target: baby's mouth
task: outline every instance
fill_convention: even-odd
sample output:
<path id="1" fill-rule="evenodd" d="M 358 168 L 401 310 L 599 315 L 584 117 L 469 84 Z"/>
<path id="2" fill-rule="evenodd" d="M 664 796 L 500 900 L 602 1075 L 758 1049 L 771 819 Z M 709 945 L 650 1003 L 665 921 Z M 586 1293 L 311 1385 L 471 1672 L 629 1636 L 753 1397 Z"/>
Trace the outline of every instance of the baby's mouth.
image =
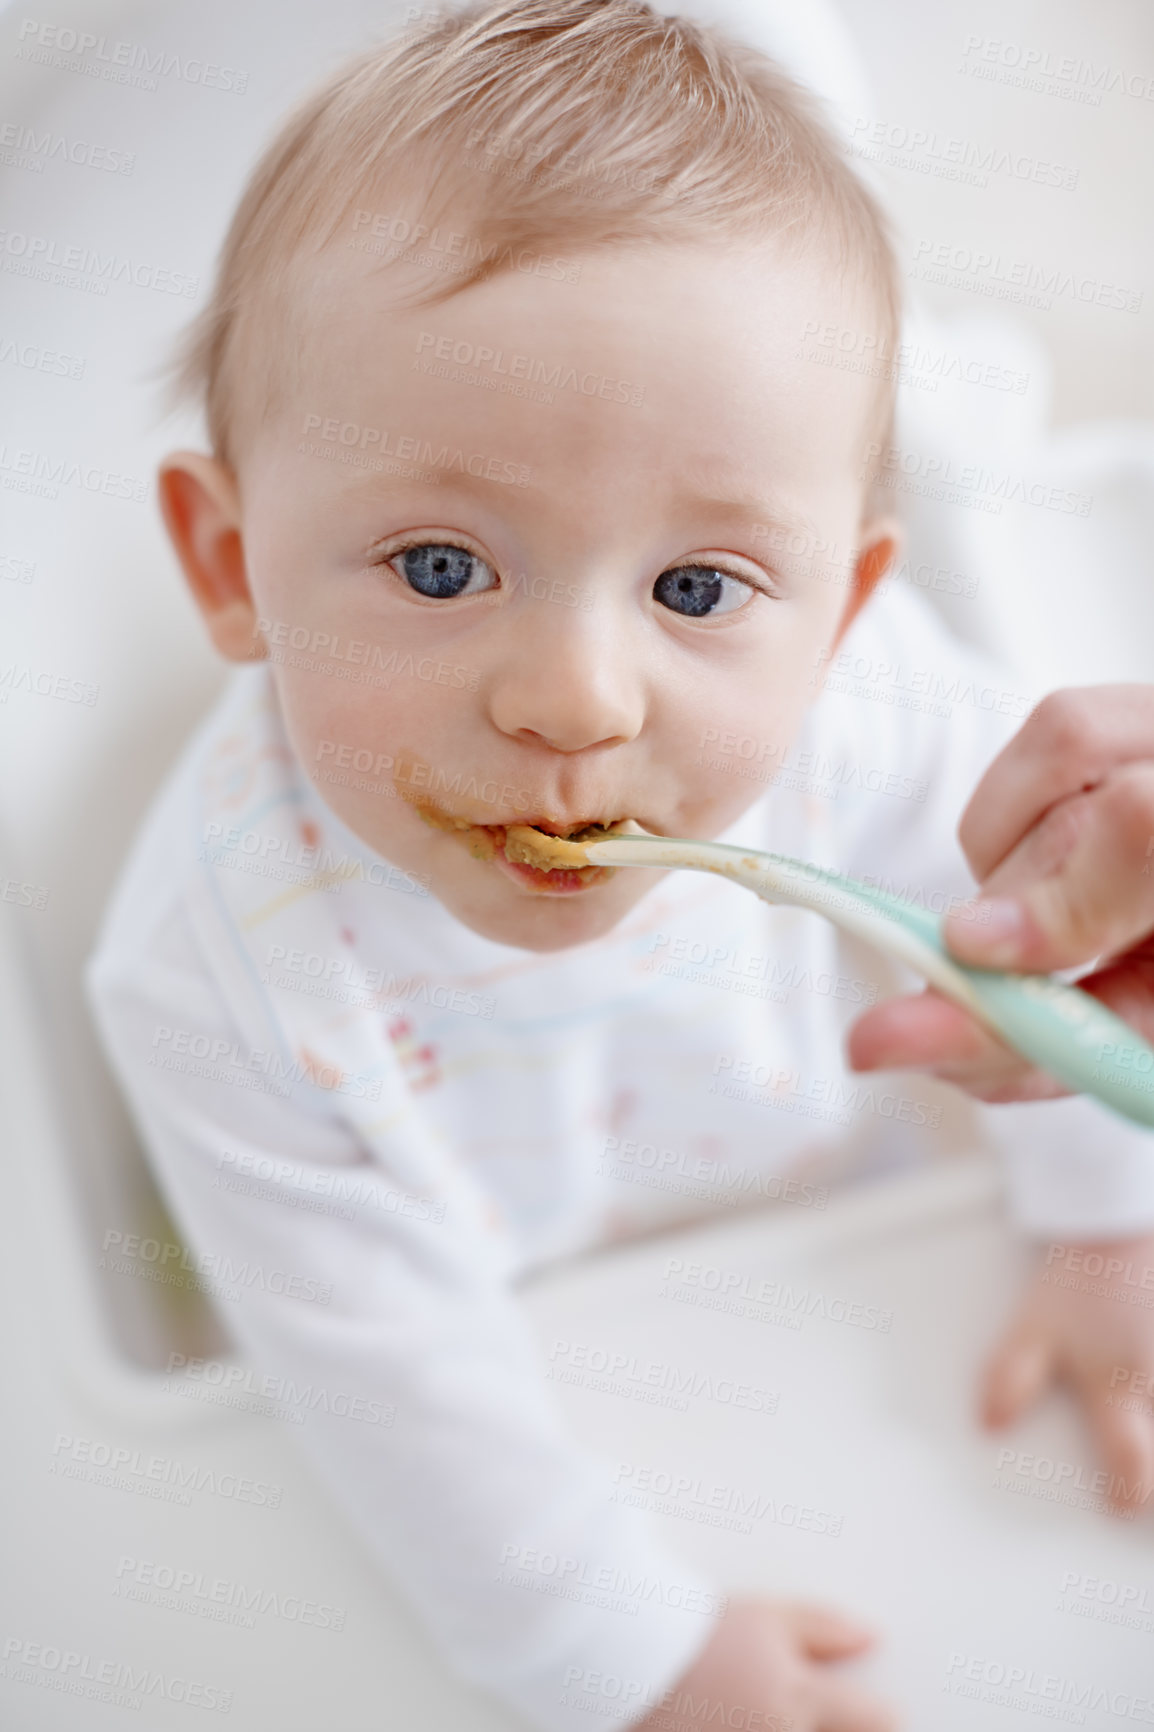
<path id="1" fill-rule="evenodd" d="M 535 824 L 482 825 L 452 815 L 430 804 L 422 803 L 415 808 L 427 824 L 458 835 L 477 859 L 492 860 L 499 855 L 517 870 L 517 876 L 527 882 L 539 881 L 542 887 L 559 890 L 602 881 L 615 873 L 615 868 L 589 864 L 583 844 L 620 832 L 631 821 L 619 818 L 607 824 L 585 822 L 549 831 Z"/>
<path id="2" fill-rule="evenodd" d="M 510 862 L 527 864 L 545 872 L 560 870 L 599 870 L 589 866 L 583 844 L 621 832 L 630 820 L 618 819 L 607 825 L 595 823 L 576 826 L 555 834 L 533 825 L 516 825 L 505 828 L 504 853 Z"/>

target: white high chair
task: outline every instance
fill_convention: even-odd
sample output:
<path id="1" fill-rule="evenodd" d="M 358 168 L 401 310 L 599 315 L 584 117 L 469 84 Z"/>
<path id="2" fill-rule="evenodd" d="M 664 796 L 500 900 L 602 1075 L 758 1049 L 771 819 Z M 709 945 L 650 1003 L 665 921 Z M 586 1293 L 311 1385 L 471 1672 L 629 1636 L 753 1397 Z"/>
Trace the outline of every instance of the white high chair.
<path id="1" fill-rule="evenodd" d="M 101 1258 L 108 1233 L 172 1233 L 89 1024 L 79 976 L 114 875 L 145 803 L 223 679 L 180 584 L 155 505 L 152 478 L 162 451 L 202 440 L 197 426 L 157 428 L 146 377 L 194 301 L 119 282 L 102 295 L 15 273 L 0 277 L 4 335 L 68 362 L 6 366 L 7 524 L 0 550 L 0 593 L 12 622 L 0 667 L 16 667 L 0 710 L 8 782 L 0 814 L 0 1023 L 10 1200 L 0 1219 L 3 1335 L 12 1397 L 0 1436 L 1 1483 L 20 1564 L 4 1588 L 4 1722 L 27 1730 L 135 1726 L 130 1705 L 62 1690 L 62 1671 L 20 1644 L 149 1667 L 232 1695 L 233 1724 L 311 1732 L 323 1714 L 354 1732 L 385 1724 L 484 1730 L 509 1724 L 500 1711 L 442 1676 L 432 1647 L 315 1490 L 282 1425 L 191 1397 L 204 1390 L 162 1374 L 171 1351 L 231 1357 L 225 1325 L 203 1301 L 170 1306 L 160 1286 L 114 1273 Z M 991 1702 L 1000 1666 L 1154 1694 L 1140 1633 L 1085 1615 L 1118 1603 L 1085 1592 L 1086 1580 L 1114 1585 L 1154 1620 L 1154 1553 L 1149 1530 L 1043 1500 L 1019 1453 L 1062 1464 L 1088 1461 L 1088 1446 L 1058 1400 L 1004 1441 L 979 1436 L 968 1420 L 972 1373 L 1023 1261 L 997 1213 L 998 1176 L 984 1157 L 927 1166 L 907 1150 L 898 1174 L 837 1197 L 827 1212 L 762 1211 L 570 1265 L 524 1289 L 542 1343 L 575 1337 L 689 1365 L 760 1365 L 782 1402 L 771 1419 L 697 1404 L 687 1416 L 560 1385 L 576 1431 L 606 1455 L 759 1487 L 767 1470 L 801 1503 L 824 1503 L 845 1516 L 838 1542 L 780 1523 L 756 1540 L 660 1516 L 669 1538 L 738 1587 L 815 1596 L 866 1611 L 890 1632 L 882 1654 L 856 1670 L 905 1706 L 911 1732 L 973 1728 L 973 1700 Z M 53 8 L 53 28 L 105 38 L 80 54 L 43 46 L 18 9 L 0 13 L 7 117 L 134 155 L 131 174 L 51 160 L 42 173 L 6 168 L 6 233 L 94 249 L 207 282 L 215 250 L 249 164 L 285 106 L 326 67 L 405 15 L 401 5 L 283 0 L 276 6 L 71 0 Z M 1002 462 L 1095 496 L 1085 520 L 1015 505 L 997 517 L 918 501 L 910 507 L 910 564 L 971 575 L 978 593 L 951 603 L 956 630 L 1003 654 L 1008 640 L 1033 687 L 1154 676 L 1154 597 L 1140 575 L 1154 510 L 1154 428 L 1119 423 L 1050 435 L 1042 388 L 1021 399 L 947 386 L 903 389 L 898 441 L 964 461 Z M 893 1313 L 893 1329 L 871 1335 L 829 1322 L 768 1342 L 700 1309 L 672 1320 L 653 1297 L 671 1252 L 815 1284 Z M 259 1615 L 252 1627 L 195 1617 L 120 1593 L 141 1562 L 299 1594 L 348 1612 L 343 1631 Z M 724 14 L 848 109 L 865 86 L 852 44 L 831 6 L 728 0 Z M 917 309 L 923 331 L 1045 377 L 1046 356 L 1024 328 L 973 315 L 944 324 Z M 204 70 L 117 84 L 107 77 L 117 41 L 248 74 L 245 91 L 206 84 Z M 25 449 L 85 471 L 51 495 L 16 490 Z M 157 1730 L 189 1724 L 190 1708 L 172 1695 L 150 1698 L 143 1720 Z M 992 1486 L 1003 1441 L 1015 1454 L 1018 1496 Z"/>

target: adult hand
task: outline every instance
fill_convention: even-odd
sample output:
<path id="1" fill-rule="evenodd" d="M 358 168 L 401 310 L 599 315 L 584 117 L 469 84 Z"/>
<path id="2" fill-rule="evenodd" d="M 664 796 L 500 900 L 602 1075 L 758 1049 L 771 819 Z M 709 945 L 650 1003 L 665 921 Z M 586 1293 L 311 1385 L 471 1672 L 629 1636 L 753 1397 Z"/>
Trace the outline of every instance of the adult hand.
<path id="1" fill-rule="evenodd" d="M 1134 684 L 1069 689 L 1046 696 L 981 778 L 960 823 L 959 839 L 980 888 L 972 912 L 948 917 L 943 927 L 947 945 L 957 960 L 980 967 L 1046 972 L 1097 964 L 1076 983 L 1110 1007 L 1147 1039 L 1154 1039 L 1154 686 Z M 1011 1051 L 962 1009 L 930 989 L 919 995 L 895 998 L 868 1011 L 849 1031 L 848 1058 L 853 1069 L 925 1069 L 986 1101 L 1043 1099 L 1071 1092 Z"/>

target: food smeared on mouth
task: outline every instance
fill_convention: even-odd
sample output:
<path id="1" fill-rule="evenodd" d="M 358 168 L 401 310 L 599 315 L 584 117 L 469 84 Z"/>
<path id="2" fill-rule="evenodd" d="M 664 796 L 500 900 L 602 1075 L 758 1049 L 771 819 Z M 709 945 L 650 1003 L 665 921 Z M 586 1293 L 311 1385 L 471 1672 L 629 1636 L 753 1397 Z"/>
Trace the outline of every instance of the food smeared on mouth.
<path id="1" fill-rule="evenodd" d="M 474 856 L 481 859 L 493 859 L 498 847 L 504 840 L 504 828 L 499 826 L 479 826 L 466 819 L 455 817 L 430 804 L 422 802 L 413 802 L 420 817 L 432 827 L 459 835 L 466 842 Z"/>

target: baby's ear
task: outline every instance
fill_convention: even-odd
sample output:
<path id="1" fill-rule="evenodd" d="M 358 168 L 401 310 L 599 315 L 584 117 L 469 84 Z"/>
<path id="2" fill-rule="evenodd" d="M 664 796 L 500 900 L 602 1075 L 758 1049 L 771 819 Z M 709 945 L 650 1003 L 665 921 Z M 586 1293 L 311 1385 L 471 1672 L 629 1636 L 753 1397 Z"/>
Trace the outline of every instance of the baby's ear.
<path id="1" fill-rule="evenodd" d="M 857 554 L 850 584 L 850 594 L 831 647 L 837 647 L 883 577 L 899 557 L 905 535 L 900 520 L 891 512 L 880 512 L 867 518 L 859 533 Z"/>
<path id="2" fill-rule="evenodd" d="M 267 658 L 267 648 L 259 631 L 256 610 L 250 593 L 243 548 L 239 494 L 233 472 L 217 459 L 197 452 L 178 451 L 165 458 L 158 469 L 158 492 L 164 520 L 187 581 L 217 650 L 229 660 L 241 662 Z"/>

